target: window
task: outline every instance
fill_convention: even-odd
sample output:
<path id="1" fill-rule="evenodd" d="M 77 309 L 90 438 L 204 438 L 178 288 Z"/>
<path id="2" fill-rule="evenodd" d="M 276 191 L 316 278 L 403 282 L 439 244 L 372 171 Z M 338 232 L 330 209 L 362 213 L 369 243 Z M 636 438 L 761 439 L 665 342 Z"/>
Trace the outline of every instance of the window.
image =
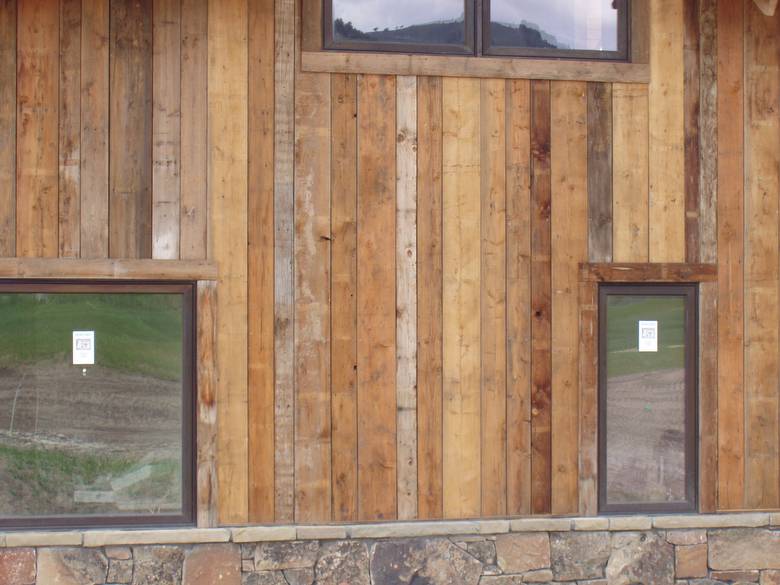
<path id="1" fill-rule="evenodd" d="M 194 519 L 193 330 L 193 284 L 132 284 L 0 282 L 0 524 L 4 526 L 66 526 L 157 524 L 190 524 Z"/>
<path id="2" fill-rule="evenodd" d="M 599 312 L 599 398 L 599 504 L 602 512 L 679 512 L 696 510 L 696 476 L 697 468 L 696 431 L 696 354 L 697 290 L 694 285 L 602 285 L 600 289 Z"/>
<path id="3" fill-rule="evenodd" d="M 422 3 L 412 0 L 324 0 L 324 46 L 331 49 L 442 53 L 460 54 L 628 60 L 628 0 L 591 0 L 579 2 L 568 0 L 442 0 Z"/>

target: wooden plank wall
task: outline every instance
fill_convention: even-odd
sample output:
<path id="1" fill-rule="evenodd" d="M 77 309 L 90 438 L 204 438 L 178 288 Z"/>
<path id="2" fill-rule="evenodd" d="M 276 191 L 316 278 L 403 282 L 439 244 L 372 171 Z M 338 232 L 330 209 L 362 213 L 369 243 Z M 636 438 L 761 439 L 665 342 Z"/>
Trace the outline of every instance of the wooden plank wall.
<path id="1" fill-rule="evenodd" d="M 216 442 L 220 523 L 345 521 L 595 512 L 595 377 L 578 359 L 595 342 L 593 289 L 579 284 L 579 262 L 718 262 L 719 281 L 701 286 L 701 510 L 780 507 L 779 399 L 780 325 L 779 225 L 780 155 L 780 17 L 762 17 L 750 0 L 660 0 L 650 3 L 652 83 L 648 84 L 306 73 L 299 69 L 301 10 L 297 0 L 29 0 L 0 0 L 0 253 L 4 256 L 217 259 L 221 281 L 207 296 L 215 324 L 215 387 L 205 389 L 219 422 L 206 438 Z"/>

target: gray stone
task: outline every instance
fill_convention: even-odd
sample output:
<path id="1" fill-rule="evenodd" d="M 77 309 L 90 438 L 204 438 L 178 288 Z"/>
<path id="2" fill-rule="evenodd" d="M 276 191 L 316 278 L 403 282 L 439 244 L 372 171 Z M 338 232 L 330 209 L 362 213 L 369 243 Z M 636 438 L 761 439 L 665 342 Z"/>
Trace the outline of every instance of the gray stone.
<path id="1" fill-rule="evenodd" d="M 521 575 L 503 575 L 501 576 L 483 576 L 479 582 L 479 585 L 521 585 L 523 582 Z"/>
<path id="2" fill-rule="evenodd" d="M 606 532 L 557 532 L 550 534 L 552 565 L 553 574 L 556 580 L 563 581 L 598 579 L 604 577 L 604 570 L 610 556 L 610 534 Z"/>
<path id="3" fill-rule="evenodd" d="M 544 583 L 549 582 L 553 580 L 553 575 L 551 569 L 543 569 L 541 570 L 531 571 L 523 574 L 522 576 L 523 582 L 528 583 Z"/>
<path id="4" fill-rule="evenodd" d="M 372 585 L 476 585 L 479 581 L 482 570 L 481 563 L 447 539 L 413 539 L 400 541 L 384 541 L 376 543 L 372 549 L 370 562 Z"/>
<path id="5" fill-rule="evenodd" d="M 132 552 L 129 547 L 117 546 L 110 546 L 105 549 L 106 556 L 110 559 L 123 560 L 127 560 L 132 559 Z"/>
<path id="6" fill-rule="evenodd" d="M 496 565 L 496 548 L 495 541 L 484 539 L 476 539 L 468 541 L 455 541 L 455 544 L 467 552 L 485 565 Z"/>
<path id="7" fill-rule="evenodd" d="M 709 563 L 712 570 L 744 570 L 767 569 L 780 569 L 780 533 L 764 529 L 725 529 L 709 531 Z"/>
<path id="8" fill-rule="evenodd" d="M 288 585 L 287 581 L 281 571 L 266 571 L 264 572 L 247 573 L 242 576 L 242 585 Z"/>
<path id="9" fill-rule="evenodd" d="M 506 573 L 520 573 L 532 570 L 549 568 L 551 563 L 550 548 L 550 539 L 546 533 L 514 533 L 497 537 L 496 544 L 496 553 L 499 567 Z"/>
<path id="10" fill-rule="evenodd" d="M 361 541 L 341 541 L 324 544 L 321 549 L 315 570 L 317 585 L 370 585 L 369 566 L 369 555 L 367 546 Z"/>
<path id="11" fill-rule="evenodd" d="M 133 572 L 133 560 L 110 560 L 109 565 L 107 581 L 109 583 L 124 584 L 131 583 Z"/>
<path id="12" fill-rule="evenodd" d="M 98 550 L 78 548 L 43 548 L 38 551 L 37 583 L 49 585 L 101 585 L 107 582 L 108 561 L 104 554 Z"/>
<path id="13" fill-rule="evenodd" d="M 30 585 L 35 583 L 36 573 L 36 553 L 34 549 L 30 548 L 18 548 L 0 551 L 0 585 Z"/>
<path id="14" fill-rule="evenodd" d="M 180 585 L 182 580 L 182 568 L 185 554 L 182 548 L 175 546 L 141 546 L 133 548 L 134 564 L 133 585 Z"/>
<path id="15" fill-rule="evenodd" d="M 314 581 L 314 568 L 306 568 L 304 569 L 287 569 L 282 572 L 288 584 L 289 585 L 311 585 Z"/>
<path id="16" fill-rule="evenodd" d="M 615 535 L 613 541 L 613 551 L 606 569 L 606 576 L 610 585 L 632 585 L 638 583 L 653 583 L 653 585 L 675 585 L 675 564 L 674 547 L 670 544 L 658 533 L 643 532 L 641 533 L 620 533 Z"/>
<path id="17" fill-rule="evenodd" d="M 320 544 L 316 541 L 296 541 L 294 542 L 268 542 L 258 544 L 255 551 L 255 570 L 260 571 L 313 568 L 317 560 Z"/>
<path id="18" fill-rule="evenodd" d="M 221 585 L 239 585 L 241 580 L 241 566 L 240 549 L 237 545 L 223 544 L 196 546 L 185 558 L 183 568 L 183 585 L 211 585 L 217 583 Z"/>

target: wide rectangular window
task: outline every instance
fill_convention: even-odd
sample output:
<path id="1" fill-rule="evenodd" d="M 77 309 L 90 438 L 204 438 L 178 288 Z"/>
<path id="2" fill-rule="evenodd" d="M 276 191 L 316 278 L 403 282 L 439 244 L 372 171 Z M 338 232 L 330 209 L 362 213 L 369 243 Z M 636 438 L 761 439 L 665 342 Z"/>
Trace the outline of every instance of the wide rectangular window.
<path id="1" fill-rule="evenodd" d="M 103 284 L 0 282 L 0 524 L 10 526 L 189 524 L 194 519 L 193 410 L 193 284 Z"/>
<path id="2" fill-rule="evenodd" d="M 473 0 L 438 0 L 431 2 L 418 2 L 410 0 L 323 0 L 324 46 L 329 49 L 403 52 L 414 53 L 441 53 L 538 57 L 628 60 L 628 0 L 591 0 L 576 2 L 569 0 L 483 0 L 478 3 Z"/>
<path id="3" fill-rule="evenodd" d="M 600 411 L 599 504 L 602 512 L 654 512 L 695 511 L 697 466 L 696 427 L 697 290 L 694 285 L 602 285 L 600 289 L 599 372 Z"/>

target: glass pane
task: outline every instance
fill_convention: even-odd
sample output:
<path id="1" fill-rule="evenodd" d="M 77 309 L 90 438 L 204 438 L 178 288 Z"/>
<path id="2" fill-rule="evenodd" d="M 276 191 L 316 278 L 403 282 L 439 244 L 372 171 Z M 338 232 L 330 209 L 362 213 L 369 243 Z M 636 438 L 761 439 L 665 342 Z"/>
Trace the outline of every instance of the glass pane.
<path id="1" fill-rule="evenodd" d="M 147 514 L 151 513 L 180 514 L 182 509 L 183 296 L 178 294 L 0 293 L 0 517 L 34 516 Z M 73 332 L 94 332 L 94 346 L 81 337 L 77 347 Z M 90 349 L 94 350 L 94 365 L 73 365 L 79 356 L 90 362 Z"/>
<path id="2" fill-rule="evenodd" d="M 685 296 L 647 296 L 614 294 L 607 297 L 607 349 L 606 437 L 607 473 L 606 483 L 608 504 L 667 503 L 686 501 L 685 476 Z"/>
<path id="3" fill-rule="evenodd" d="M 491 38 L 493 46 L 541 49 L 612 51 L 618 51 L 618 12 L 615 0 L 586 0 L 574 2 L 570 0 L 491 0 Z"/>
<path id="4" fill-rule="evenodd" d="M 332 0 L 334 41 L 389 43 L 441 44 L 465 45 L 464 0 L 429 0 L 421 3 L 416 0 Z"/>

